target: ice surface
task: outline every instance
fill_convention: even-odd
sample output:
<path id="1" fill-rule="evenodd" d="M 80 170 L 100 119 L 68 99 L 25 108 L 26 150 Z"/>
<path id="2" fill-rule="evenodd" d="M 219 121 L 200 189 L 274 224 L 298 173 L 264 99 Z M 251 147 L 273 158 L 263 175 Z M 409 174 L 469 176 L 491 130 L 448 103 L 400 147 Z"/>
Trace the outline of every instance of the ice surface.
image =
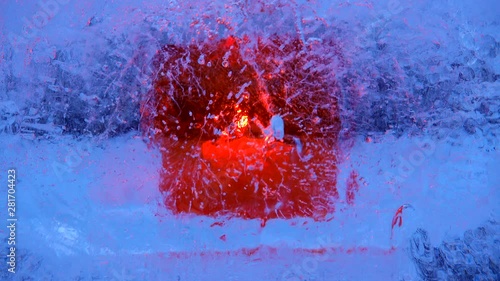
<path id="1" fill-rule="evenodd" d="M 7 183 L 7 169 L 16 168 L 18 173 L 17 194 L 18 219 L 17 242 L 18 267 L 15 276 L 6 271 L 5 262 L 0 274 L 3 280 L 499 280 L 499 216 L 500 157 L 498 146 L 500 123 L 500 8 L 497 1 L 291 1 L 137 1 L 58 1 L 57 8 L 44 8 L 33 1 L 3 1 L 0 5 L 0 182 Z M 165 44 L 187 44 L 230 35 L 250 39 L 243 57 L 253 63 L 257 58 L 249 50 L 256 47 L 256 35 L 264 36 L 294 34 L 308 44 L 310 61 L 299 69 L 329 75 L 332 94 L 338 97 L 342 130 L 339 137 L 336 211 L 330 221 L 316 222 L 310 219 L 269 220 L 264 228 L 259 220 L 218 219 L 188 215 L 173 216 L 165 207 L 158 187 L 162 165 L 161 152 L 143 137 L 141 105 L 152 87 L 152 59 Z M 286 116 L 276 115 L 269 126 L 277 140 L 284 138 Z M 405 203 L 414 207 L 402 210 L 402 226 L 390 227 L 398 209 Z M 25 28 L 43 12 L 53 14 L 39 27 Z M 299 153 L 308 144 L 298 138 L 292 142 Z M 211 64 L 205 54 L 194 61 L 202 65 Z M 325 122 L 312 111 L 308 122 Z M 7 229 L 1 232 L 5 257 Z M 1 207 L 0 215 L 6 219 L 7 207 Z M 333 47 L 325 51 L 321 46 L 325 41 Z M 278 72 L 280 61 L 272 61 Z M 314 92 L 306 96 L 314 100 Z"/>
<path id="2" fill-rule="evenodd" d="M 129 134 L 99 144 L 89 140 L 76 141 L 70 138 L 61 138 L 56 146 L 46 141 L 36 143 L 23 139 L 2 138 L 2 146 L 8 148 L 3 156 L 9 161 L 0 168 L 21 165 L 18 204 L 27 206 L 19 209 L 19 217 L 23 224 L 19 229 L 18 236 L 21 259 L 18 276 L 52 276 L 57 280 L 94 276 L 104 279 L 124 271 L 129 275 L 147 279 L 177 276 L 182 279 L 225 280 L 246 280 L 282 278 L 290 269 L 301 272 L 307 278 L 326 280 L 339 274 L 346 280 L 364 280 L 368 275 L 391 279 L 398 277 L 418 279 L 418 272 L 411 260 L 421 261 L 423 252 L 413 250 L 410 240 L 423 229 L 430 244 L 434 247 L 458 237 L 468 237 L 472 256 L 486 257 L 477 264 L 492 266 L 499 263 L 496 251 L 497 228 L 492 228 L 477 242 L 468 233 L 485 224 L 489 220 L 498 220 L 498 190 L 494 187 L 499 178 L 494 171 L 498 164 L 498 152 L 486 152 L 476 147 L 474 137 L 466 137 L 453 147 L 445 140 L 435 142 L 435 152 L 401 183 L 391 183 L 386 174 L 400 157 L 419 148 L 412 140 L 387 138 L 377 143 L 358 142 L 340 166 L 339 192 L 343 201 L 350 173 L 354 168 L 363 177 L 359 179 L 360 188 L 352 205 L 340 202 L 334 220 L 318 224 L 309 219 L 271 220 L 263 229 L 258 221 L 234 219 L 228 221 L 187 215 L 178 217 L 171 216 L 162 206 L 162 197 L 158 190 L 158 169 L 162 168 L 158 151 L 150 150 L 137 135 Z M 50 164 L 63 163 L 69 149 L 79 147 L 90 147 L 89 153 L 82 156 L 81 162 L 74 161 L 69 170 L 55 170 Z M 410 203 L 414 208 L 404 210 L 402 227 L 395 229 L 391 240 L 391 221 L 396 210 L 402 203 Z M 445 274 L 453 262 L 432 269 L 435 274 Z M 318 256 L 308 250 L 326 251 Z M 65 264 L 69 269 L 63 272 L 58 269 Z M 314 264 L 304 265 L 308 262 L 318 263 L 313 271 Z"/>

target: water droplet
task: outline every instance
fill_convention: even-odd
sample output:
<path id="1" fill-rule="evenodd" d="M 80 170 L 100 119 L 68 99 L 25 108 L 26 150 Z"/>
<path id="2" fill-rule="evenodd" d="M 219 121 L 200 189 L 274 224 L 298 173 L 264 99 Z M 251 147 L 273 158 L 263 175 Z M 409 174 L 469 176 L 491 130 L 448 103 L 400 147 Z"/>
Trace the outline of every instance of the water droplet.
<path id="1" fill-rule="evenodd" d="M 229 66 L 229 62 L 226 60 L 225 59 L 222 63 L 222 65 L 225 69 L 226 68 Z"/>

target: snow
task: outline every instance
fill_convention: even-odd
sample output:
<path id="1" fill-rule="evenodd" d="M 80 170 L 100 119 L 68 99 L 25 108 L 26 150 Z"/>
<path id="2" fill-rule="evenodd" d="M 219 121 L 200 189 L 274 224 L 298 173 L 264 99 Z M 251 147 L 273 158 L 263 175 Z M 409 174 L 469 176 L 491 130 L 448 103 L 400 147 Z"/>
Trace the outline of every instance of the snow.
<path id="1" fill-rule="evenodd" d="M 231 1 L 232 5 L 219 1 L 59 1 L 49 20 L 30 37 L 22 27 L 43 9 L 33 1 L 2 1 L 0 23 L 0 181 L 7 186 L 7 169 L 17 170 L 17 272 L 14 276 L 1 267 L 0 280 L 146 280 L 423 280 L 421 267 L 426 268 L 439 279 L 456 278 L 451 264 L 482 271 L 482 277 L 498 276 L 500 153 L 498 146 L 500 111 L 500 39 L 497 1 L 374 1 L 295 1 L 293 5 L 272 0 L 247 7 L 240 1 Z M 164 195 L 158 189 L 162 162 L 160 150 L 149 145 L 139 131 L 140 99 L 149 88 L 150 59 L 164 42 L 187 42 L 185 31 L 194 26 L 198 31 L 192 38 L 203 38 L 216 32 L 225 37 L 232 29 L 215 25 L 216 20 L 234 28 L 238 36 L 252 35 L 261 28 L 269 33 L 294 30 L 313 48 L 327 34 L 334 35 L 342 54 L 319 54 L 335 56 L 335 66 L 303 65 L 308 69 L 338 69 L 332 75 L 344 94 L 341 101 L 343 132 L 340 138 L 338 188 L 340 196 L 331 220 L 319 222 L 309 219 L 269 220 L 263 228 L 259 220 L 212 218 L 189 215 L 173 216 L 163 205 Z M 275 139 L 281 140 L 286 130 L 282 117 L 275 115 L 267 128 Z M 412 207 L 403 210 L 401 226 L 390 227 L 398 208 L 406 204 Z M 0 230 L 2 249 L 7 249 L 7 229 Z M 0 217 L 7 219 L 7 206 L 0 208 Z M 472 250 L 450 250 L 455 243 Z M 295 137 L 296 148 L 300 155 L 303 144 Z M 441 252 L 443 262 L 428 252 Z M 249 85 L 244 84 L 236 95 L 237 99 Z M 355 183 L 359 190 L 349 193 Z M 197 63 L 206 64 L 202 55 Z M 351 202 L 346 195 L 355 194 Z"/>

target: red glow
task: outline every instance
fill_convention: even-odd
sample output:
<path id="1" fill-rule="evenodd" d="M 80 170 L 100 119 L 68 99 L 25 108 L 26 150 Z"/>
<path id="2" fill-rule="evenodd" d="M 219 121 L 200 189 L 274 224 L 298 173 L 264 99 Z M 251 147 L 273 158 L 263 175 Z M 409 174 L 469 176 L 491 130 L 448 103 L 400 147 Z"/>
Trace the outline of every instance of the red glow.
<path id="1" fill-rule="evenodd" d="M 143 106 L 144 124 L 147 130 L 154 132 L 154 139 L 162 148 L 164 171 L 160 187 L 166 194 L 165 205 L 175 213 L 191 213 L 211 216 L 226 215 L 267 220 L 273 218 L 311 217 L 317 219 L 324 219 L 327 213 L 333 212 L 333 201 L 338 195 L 335 187 L 337 170 L 335 152 L 337 135 L 340 128 L 336 99 L 331 93 L 336 91 L 335 84 L 326 81 L 322 74 L 301 67 L 314 58 L 306 55 L 309 49 L 297 39 L 284 39 L 277 37 L 265 40 L 259 39 L 254 52 L 254 63 L 248 63 L 240 53 L 241 45 L 249 42 L 233 37 L 223 40 L 187 46 L 167 45 L 158 54 L 155 61 L 157 72 L 151 99 Z M 284 138 L 279 142 L 268 136 L 271 116 L 282 116 L 284 124 Z"/>

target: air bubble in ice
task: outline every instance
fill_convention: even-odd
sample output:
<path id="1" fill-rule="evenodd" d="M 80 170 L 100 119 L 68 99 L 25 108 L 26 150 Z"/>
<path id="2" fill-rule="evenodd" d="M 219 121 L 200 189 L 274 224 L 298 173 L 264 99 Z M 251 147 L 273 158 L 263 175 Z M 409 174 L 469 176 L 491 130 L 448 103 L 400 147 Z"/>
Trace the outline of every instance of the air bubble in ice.
<path id="1" fill-rule="evenodd" d="M 205 63 L 205 58 L 203 54 L 201 55 L 200 56 L 198 60 L 198 62 L 200 65 L 204 65 Z"/>
<path id="2" fill-rule="evenodd" d="M 477 54 L 483 58 L 494 57 L 495 57 L 496 40 L 491 36 L 490 35 L 486 35 L 481 37 L 478 43 L 479 43 L 479 49 L 477 53 Z"/>
<path id="3" fill-rule="evenodd" d="M 473 35 L 469 32 L 465 32 L 467 33 L 463 33 L 460 35 L 462 43 L 464 47 L 470 50 L 477 50 L 478 48 L 476 42 Z"/>
<path id="4" fill-rule="evenodd" d="M 477 61 L 477 57 L 475 55 L 471 55 L 470 57 L 469 55 L 469 59 L 468 57 L 466 63 L 468 66 L 473 66 Z"/>

